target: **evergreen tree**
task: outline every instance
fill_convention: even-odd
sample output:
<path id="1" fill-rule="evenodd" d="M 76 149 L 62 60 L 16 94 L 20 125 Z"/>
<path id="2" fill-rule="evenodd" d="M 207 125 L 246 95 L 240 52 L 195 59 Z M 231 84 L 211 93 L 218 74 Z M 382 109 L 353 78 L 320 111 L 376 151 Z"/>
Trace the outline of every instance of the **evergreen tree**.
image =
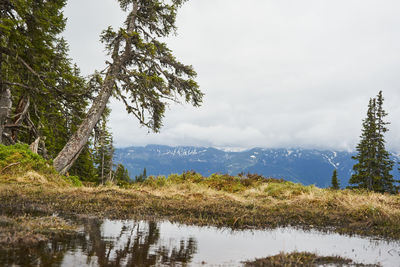
<path id="1" fill-rule="evenodd" d="M 140 182 L 138 183 L 144 182 L 147 178 L 147 173 L 146 168 L 144 168 L 143 173 L 139 175 L 135 176 L 135 182 Z"/>
<path id="2" fill-rule="evenodd" d="M 97 175 L 99 178 L 99 183 L 103 184 L 107 181 L 111 181 L 113 176 L 113 156 L 114 152 L 113 139 L 111 134 L 107 126 L 108 118 L 110 111 L 107 107 L 102 117 L 95 129 L 95 136 L 94 157 L 94 161 L 97 167 Z"/>
<path id="3" fill-rule="evenodd" d="M 60 36 L 65 27 L 65 20 L 61 9 L 65 6 L 66 0 L 54 0 L 50 1 L 42 0 L 1 0 L 0 5 L 0 107 L 0 143 L 7 144 L 13 144 L 17 142 L 31 143 L 40 138 L 39 153 L 48 158 L 54 158 L 63 147 L 82 120 L 91 97 L 92 90 L 79 73 L 79 69 L 73 65 L 68 57 L 68 45 Z M 77 166 L 70 171 L 76 175 L 88 177 L 94 175 L 94 167 L 90 147 L 87 143 L 81 150 L 81 154 L 77 159 Z"/>
<path id="4" fill-rule="evenodd" d="M 115 171 L 115 180 L 118 186 L 119 185 L 123 185 L 129 183 L 131 183 L 131 179 L 129 176 L 128 170 L 121 164 L 118 164 L 118 165 Z"/>
<path id="5" fill-rule="evenodd" d="M 176 21 L 177 11 L 187 0 L 119 0 L 119 4 L 124 11 L 128 11 L 124 27 L 116 31 L 110 27 L 102 33 L 102 39 L 111 58 L 108 62 L 108 67 L 104 74 L 99 74 L 102 82 L 97 96 L 83 121 L 68 142 L 54 160 L 54 168 L 61 173 L 65 173 L 74 164 L 75 160 L 87 142 L 93 129 L 98 122 L 111 96 L 115 96 L 124 103 L 128 112 L 138 119 L 141 124 L 154 131 L 159 131 L 167 104 L 172 101 L 179 102 L 180 97 L 196 106 L 200 105 L 203 95 L 195 81 L 196 73 L 191 66 L 183 64 L 176 59 L 172 52 L 162 40 L 176 31 Z"/>
<path id="6" fill-rule="evenodd" d="M 362 133 L 360 137 L 360 141 L 356 148 L 358 154 L 352 158 L 358 161 L 353 167 L 354 174 L 351 177 L 349 183 L 354 185 L 353 188 L 362 188 L 379 192 L 394 192 L 395 187 L 394 183 L 396 182 L 390 173 L 393 167 L 393 161 L 391 161 L 389 152 L 386 150 L 385 145 L 384 135 L 388 130 L 386 126 L 388 123 L 384 121 L 384 117 L 388 115 L 383 109 L 383 100 L 382 92 L 379 92 L 377 98 L 370 99 L 368 107 L 367 116 L 363 121 L 363 126 Z"/>
<path id="7" fill-rule="evenodd" d="M 393 169 L 394 163 L 390 158 L 390 153 L 386 150 L 385 145 L 384 135 L 389 129 L 385 126 L 390 124 L 389 122 L 385 122 L 384 118 L 388 115 L 383 108 L 383 103 L 384 99 L 381 90 L 376 99 L 377 109 L 376 107 L 377 130 L 377 151 L 376 157 L 380 180 L 379 185 L 375 190 L 381 192 L 386 192 L 395 193 L 395 183 L 400 181 L 396 181 L 390 173 Z"/>
<path id="8" fill-rule="evenodd" d="M 340 189 L 340 185 L 337 175 L 337 171 L 338 170 L 334 169 L 331 182 L 332 184 L 331 188 L 336 190 Z"/>

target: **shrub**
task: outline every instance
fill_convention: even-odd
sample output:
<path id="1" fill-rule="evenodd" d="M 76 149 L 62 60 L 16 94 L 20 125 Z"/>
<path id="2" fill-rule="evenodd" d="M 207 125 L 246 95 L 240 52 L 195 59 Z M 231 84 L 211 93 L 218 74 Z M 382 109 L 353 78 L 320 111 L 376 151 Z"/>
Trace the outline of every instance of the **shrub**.
<path id="1" fill-rule="evenodd" d="M 147 185 L 153 187 L 162 187 L 166 185 L 167 183 L 167 178 L 164 176 L 160 176 L 156 177 L 154 176 L 150 176 L 142 183 L 145 185 Z"/>
<path id="2" fill-rule="evenodd" d="M 71 184 L 76 187 L 82 187 L 83 185 L 81 181 L 78 176 L 67 176 L 63 178 L 65 179 L 65 180 Z"/>
<path id="3" fill-rule="evenodd" d="M 305 193 L 309 193 L 316 188 L 315 187 L 314 185 L 308 186 L 304 186 L 304 185 L 291 182 L 283 182 L 281 183 L 268 183 L 268 185 L 264 190 L 264 192 L 268 194 L 270 196 L 275 198 L 282 199 L 287 198 L 293 196 L 297 196 Z"/>

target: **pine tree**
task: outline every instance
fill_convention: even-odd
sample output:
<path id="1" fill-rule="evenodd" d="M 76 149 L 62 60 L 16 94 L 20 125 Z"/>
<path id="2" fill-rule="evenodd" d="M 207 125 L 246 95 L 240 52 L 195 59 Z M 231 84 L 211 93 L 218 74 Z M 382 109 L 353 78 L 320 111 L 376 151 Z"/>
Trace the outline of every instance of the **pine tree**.
<path id="1" fill-rule="evenodd" d="M 97 167 L 97 175 L 99 178 L 99 183 L 103 184 L 107 181 L 111 181 L 113 174 L 113 156 L 114 152 L 113 139 L 107 125 L 110 112 L 110 109 L 106 108 L 105 112 L 103 114 L 102 118 L 99 122 L 95 129 L 95 136 L 94 157 L 94 161 Z"/>
<path id="2" fill-rule="evenodd" d="M 140 182 L 138 183 L 144 182 L 147 178 L 147 172 L 146 168 L 144 168 L 143 173 L 139 175 L 135 176 L 135 182 Z"/>
<path id="3" fill-rule="evenodd" d="M 368 107 L 367 116 L 363 121 L 363 126 L 362 133 L 360 137 L 360 141 L 356 148 L 357 155 L 352 158 L 358 162 L 353 167 L 354 174 L 351 177 L 349 183 L 353 185 L 353 188 L 362 188 L 379 192 L 394 192 L 395 184 L 394 186 L 395 181 L 390 173 L 393 167 L 393 161 L 391 161 L 389 152 L 386 150 L 385 145 L 384 135 L 388 130 L 386 126 L 388 123 L 384 121 L 384 117 L 388 115 L 383 109 L 383 100 L 382 92 L 379 92 L 377 98 L 370 99 Z"/>
<path id="4" fill-rule="evenodd" d="M 337 175 L 337 171 L 338 170 L 334 169 L 331 182 L 332 184 L 331 188 L 336 190 L 340 189 L 340 185 Z"/>
<path id="5" fill-rule="evenodd" d="M 129 176 L 128 170 L 121 164 L 118 164 L 118 165 L 115 171 L 115 180 L 117 184 L 118 185 L 122 185 L 127 184 L 132 182 L 130 177 Z"/>
<path id="6" fill-rule="evenodd" d="M 385 126 L 390 124 L 389 122 L 385 122 L 384 118 L 389 114 L 384 111 L 383 107 L 383 103 L 384 99 L 381 90 L 377 97 L 377 102 L 376 100 L 377 107 L 376 111 L 377 127 L 377 154 L 376 156 L 379 173 L 380 180 L 379 185 L 374 191 L 394 193 L 395 191 L 395 183 L 397 182 L 390 173 L 393 169 L 394 163 L 390 158 L 390 153 L 386 150 L 385 145 L 384 135 L 389 129 Z"/>
<path id="7" fill-rule="evenodd" d="M 179 102 L 181 98 L 197 107 L 201 104 L 203 95 L 194 79 L 197 75 L 192 66 L 185 65 L 178 61 L 167 46 L 162 40 L 176 31 L 176 21 L 177 11 L 187 0 L 119 0 L 120 7 L 128 13 L 124 27 L 116 31 L 110 27 L 102 33 L 102 39 L 110 56 L 107 69 L 101 76 L 101 84 L 98 94 L 80 126 L 54 160 L 54 168 L 61 173 L 65 173 L 74 164 L 75 160 L 87 142 L 93 129 L 98 122 L 111 96 L 115 96 L 124 103 L 128 112 L 138 119 L 141 124 L 156 132 L 161 128 L 166 106 L 172 101 Z"/>
<path id="8" fill-rule="evenodd" d="M 39 153 L 46 158 L 54 158 L 63 147 L 82 120 L 88 104 L 92 98 L 92 89 L 80 75 L 79 70 L 68 57 L 68 46 L 64 39 L 59 37 L 65 27 L 65 19 L 62 10 L 67 0 L 54 0 L 50 1 L 40 0 L 1 0 L 0 6 L 0 142 L 7 145 L 19 142 L 30 143 L 40 138 Z M 70 170 L 71 174 L 90 179 L 95 175 L 90 146 L 89 142 L 82 148 L 75 167 Z"/>

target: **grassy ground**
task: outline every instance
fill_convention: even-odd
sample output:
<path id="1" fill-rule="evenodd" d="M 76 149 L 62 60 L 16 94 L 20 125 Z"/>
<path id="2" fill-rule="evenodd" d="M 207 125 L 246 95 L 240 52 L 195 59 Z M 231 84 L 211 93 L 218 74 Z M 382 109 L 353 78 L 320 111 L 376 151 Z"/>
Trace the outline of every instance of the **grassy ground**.
<path id="1" fill-rule="evenodd" d="M 261 180 L 258 176 L 242 177 L 235 177 L 220 175 L 214 175 L 209 178 L 204 178 L 197 174 L 189 173 L 171 176 L 167 179 L 163 177 L 148 179 L 145 183 L 128 186 L 124 189 L 113 186 L 87 187 L 75 187 L 58 175 L 50 173 L 45 174 L 33 171 L 23 173 L 10 171 L 0 174 L 0 209 L 4 216 L 21 216 L 25 214 L 48 216 L 55 213 L 69 215 L 85 215 L 123 219 L 124 218 L 157 218 L 190 224 L 224 226 L 236 228 L 265 228 L 288 225 L 326 230 L 333 230 L 340 233 L 357 234 L 368 236 L 378 236 L 400 240 L 400 196 L 384 195 L 375 193 L 344 190 L 337 191 L 296 184 L 273 179 Z"/>
<path id="2" fill-rule="evenodd" d="M 253 261 L 244 262 L 244 267 L 252 267 L 275 266 L 283 266 L 287 267 L 294 266 L 356 266 L 380 266 L 378 265 L 367 265 L 355 263 L 349 259 L 344 259 L 340 257 L 320 257 L 314 254 L 310 253 L 301 253 L 297 252 L 295 253 L 287 254 L 283 253 L 273 256 Z"/>
<path id="3" fill-rule="evenodd" d="M 46 240 L 51 236 L 52 238 L 67 235 L 74 234 L 76 230 L 76 226 L 56 216 L 42 216 L 38 217 L 24 216 L 0 216 L 0 247 L 5 246 L 11 247 L 24 246 L 31 246 Z"/>
<path id="4" fill-rule="evenodd" d="M 29 151 L 26 146 L 18 145 L 13 147 L 0 146 L 0 209 L 3 221 L 9 219 L 18 222 L 18 216 L 52 216 L 56 214 L 71 216 L 82 215 L 123 219 L 127 218 L 134 219 L 164 219 L 189 224 L 223 226 L 235 228 L 269 228 L 288 225 L 325 230 L 331 230 L 341 233 L 377 236 L 400 240 L 400 195 L 386 195 L 362 191 L 321 189 L 313 186 L 305 186 L 275 179 L 265 179 L 257 175 L 250 175 L 239 177 L 215 174 L 207 178 L 195 173 L 188 172 L 181 175 L 172 175 L 168 177 L 151 177 L 142 183 L 127 185 L 123 188 L 112 186 L 84 187 L 76 177 L 62 177 L 53 170 L 50 163 Z M 60 223 L 58 228 L 65 229 L 64 224 Z"/>

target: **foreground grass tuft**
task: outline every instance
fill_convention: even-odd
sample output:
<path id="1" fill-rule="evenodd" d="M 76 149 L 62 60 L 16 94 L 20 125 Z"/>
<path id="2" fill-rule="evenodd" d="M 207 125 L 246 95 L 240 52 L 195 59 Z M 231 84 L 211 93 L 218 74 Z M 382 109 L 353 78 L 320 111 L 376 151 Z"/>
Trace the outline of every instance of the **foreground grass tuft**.
<path id="1" fill-rule="evenodd" d="M 283 266 L 287 267 L 296 266 L 311 266 L 309 267 L 318 266 L 364 266 L 368 266 L 372 267 L 381 265 L 368 265 L 356 263 L 349 259 L 345 259 L 337 256 L 324 257 L 320 257 L 315 254 L 304 252 L 302 253 L 298 252 L 288 254 L 284 253 L 281 253 L 277 255 L 261 259 L 257 259 L 253 261 L 244 262 L 244 267 L 253 267 L 276 266 Z"/>
<path id="2" fill-rule="evenodd" d="M 59 236 L 67 234 L 74 234 L 77 227 L 56 216 L 33 217 L 29 216 L 8 217 L 3 215 L 4 216 L 0 216 L 0 247 L 5 246 L 11 247 L 16 246 L 31 246 L 47 240 L 51 237 Z"/>
<path id="3" fill-rule="evenodd" d="M 71 186 L 82 186 L 82 184 L 78 177 L 74 176 L 65 177 L 58 174 L 52 166 L 52 162 L 45 159 L 29 150 L 29 146 L 25 144 L 18 144 L 10 146 L 5 146 L 0 144 L 0 174 L 2 183 L 42 185 L 62 187 Z"/>

